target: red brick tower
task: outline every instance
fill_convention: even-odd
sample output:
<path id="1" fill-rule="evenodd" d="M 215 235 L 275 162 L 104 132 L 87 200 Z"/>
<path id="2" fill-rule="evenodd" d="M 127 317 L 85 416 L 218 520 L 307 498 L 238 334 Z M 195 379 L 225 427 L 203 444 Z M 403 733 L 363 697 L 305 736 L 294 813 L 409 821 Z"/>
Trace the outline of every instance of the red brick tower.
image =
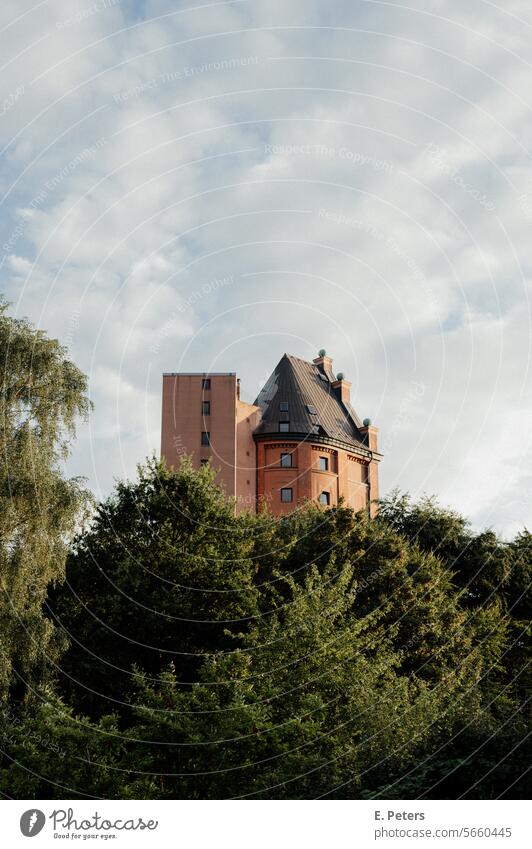
<path id="1" fill-rule="evenodd" d="M 377 430 L 367 419 L 362 423 L 350 404 L 350 383 L 332 371 L 332 360 L 322 351 L 312 363 L 284 354 L 253 405 L 241 402 L 236 374 L 164 374 L 163 382 L 162 455 L 169 465 L 177 466 L 182 456 L 189 454 L 196 466 L 209 460 L 218 471 L 218 479 L 228 496 L 235 499 L 237 511 L 265 508 L 275 515 L 288 513 L 307 500 L 317 501 L 325 506 L 334 506 L 341 498 L 356 510 L 367 510 L 374 516 L 378 497 L 378 464 L 381 459 L 377 444 Z"/>

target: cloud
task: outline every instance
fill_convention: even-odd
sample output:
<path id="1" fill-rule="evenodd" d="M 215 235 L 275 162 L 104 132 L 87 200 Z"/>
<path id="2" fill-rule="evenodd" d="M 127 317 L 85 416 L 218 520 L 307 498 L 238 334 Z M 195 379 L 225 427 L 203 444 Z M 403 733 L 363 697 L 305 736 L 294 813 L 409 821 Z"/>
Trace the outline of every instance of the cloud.
<path id="1" fill-rule="evenodd" d="M 89 377 L 96 412 L 74 448 L 71 470 L 86 474 L 99 494 L 108 491 L 115 476 L 133 474 L 136 462 L 159 447 L 160 383 L 162 370 L 201 369 L 237 370 L 249 401 L 285 350 L 310 359 L 324 345 L 353 383 L 353 406 L 379 424 L 387 455 L 382 466 L 382 487 L 435 493 L 482 525 L 491 524 L 508 533 L 532 518 L 525 469 L 532 449 L 525 437 L 532 410 L 529 374 L 530 308 L 529 234 L 532 217 L 530 79 L 529 7 L 515 0 L 500 10 L 491 5 L 434 2 L 420 11 L 391 3 L 247 2 L 200 4 L 197 9 L 178 8 L 165 0 L 140 4 L 102 0 L 25 5 L 9 0 L 2 6 L 3 61 L 0 134 L 6 166 L 1 180 L 0 287 L 22 313 L 62 340 Z"/>

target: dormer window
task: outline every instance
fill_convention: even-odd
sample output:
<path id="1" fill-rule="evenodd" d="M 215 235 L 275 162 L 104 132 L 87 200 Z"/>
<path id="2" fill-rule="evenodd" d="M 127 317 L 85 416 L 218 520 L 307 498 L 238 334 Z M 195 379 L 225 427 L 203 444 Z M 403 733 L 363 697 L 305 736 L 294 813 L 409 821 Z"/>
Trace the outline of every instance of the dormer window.
<path id="1" fill-rule="evenodd" d="M 279 410 L 282 412 L 288 412 L 289 410 L 289 403 L 286 401 L 281 401 L 279 404 Z"/>
<path id="2" fill-rule="evenodd" d="M 279 422 L 279 432 L 286 433 L 290 432 L 290 423 L 288 422 Z"/>
<path id="3" fill-rule="evenodd" d="M 317 410 L 313 405 L 307 404 L 307 411 L 312 415 L 317 415 Z"/>

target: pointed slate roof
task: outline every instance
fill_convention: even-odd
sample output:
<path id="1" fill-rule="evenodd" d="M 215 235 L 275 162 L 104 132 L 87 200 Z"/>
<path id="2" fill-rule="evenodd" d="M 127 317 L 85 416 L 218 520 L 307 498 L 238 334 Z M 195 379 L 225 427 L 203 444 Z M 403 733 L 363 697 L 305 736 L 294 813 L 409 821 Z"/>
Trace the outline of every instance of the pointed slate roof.
<path id="1" fill-rule="evenodd" d="M 329 438 L 359 448 L 369 450 L 359 429 L 362 423 L 350 404 L 343 404 L 332 386 L 335 377 L 331 369 L 298 358 L 285 353 L 256 399 L 255 404 L 261 408 L 262 419 L 255 431 L 255 435 L 279 434 L 279 423 L 283 421 L 289 422 L 289 433 L 306 436 L 315 435 Z M 281 411 L 281 402 L 288 402 L 288 412 Z"/>

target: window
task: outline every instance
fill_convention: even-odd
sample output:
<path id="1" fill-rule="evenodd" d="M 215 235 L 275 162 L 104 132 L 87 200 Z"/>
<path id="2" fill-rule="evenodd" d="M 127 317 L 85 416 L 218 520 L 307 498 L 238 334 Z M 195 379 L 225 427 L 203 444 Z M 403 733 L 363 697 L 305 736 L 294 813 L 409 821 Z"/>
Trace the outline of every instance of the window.
<path id="1" fill-rule="evenodd" d="M 322 471 L 328 471 L 329 467 L 329 462 L 327 457 L 320 456 L 319 459 L 319 469 Z"/>
<path id="2" fill-rule="evenodd" d="M 307 404 L 307 409 L 309 413 L 313 415 L 317 415 L 317 410 L 314 405 Z"/>
<path id="3" fill-rule="evenodd" d="M 324 491 L 320 493 L 319 500 L 320 504 L 328 506 L 330 503 L 330 495 L 328 492 Z"/>
<path id="4" fill-rule="evenodd" d="M 279 425 L 279 432 L 289 432 L 290 428 L 290 423 L 288 422 L 280 422 Z"/>
<path id="5" fill-rule="evenodd" d="M 292 467 L 292 455 L 289 453 L 281 453 L 280 461 L 280 465 L 283 467 L 288 467 L 288 468 Z"/>
<path id="6" fill-rule="evenodd" d="M 203 401 L 202 404 L 202 411 L 203 415 L 210 415 L 210 401 Z"/>
<path id="7" fill-rule="evenodd" d="M 283 488 L 280 490 L 281 494 L 281 502 L 285 503 L 292 502 L 293 498 L 293 492 L 292 488 Z"/>
<path id="8" fill-rule="evenodd" d="M 279 410 L 282 412 L 288 412 L 289 408 L 289 405 L 287 401 L 281 401 L 279 405 Z"/>
<path id="9" fill-rule="evenodd" d="M 209 461 L 208 459 L 201 459 L 200 464 L 201 462 L 201 466 L 205 466 L 208 465 Z"/>
<path id="10" fill-rule="evenodd" d="M 210 390 L 211 388 L 211 382 L 210 378 L 204 378 L 202 381 L 202 389 L 205 390 Z"/>
<path id="11" fill-rule="evenodd" d="M 210 444 L 210 432 L 202 432 L 201 439 L 201 445 L 205 446 L 209 446 Z"/>
<path id="12" fill-rule="evenodd" d="M 312 433 L 316 434 L 320 434 L 320 426 L 318 425 L 314 425 L 312 428 Z"/>

